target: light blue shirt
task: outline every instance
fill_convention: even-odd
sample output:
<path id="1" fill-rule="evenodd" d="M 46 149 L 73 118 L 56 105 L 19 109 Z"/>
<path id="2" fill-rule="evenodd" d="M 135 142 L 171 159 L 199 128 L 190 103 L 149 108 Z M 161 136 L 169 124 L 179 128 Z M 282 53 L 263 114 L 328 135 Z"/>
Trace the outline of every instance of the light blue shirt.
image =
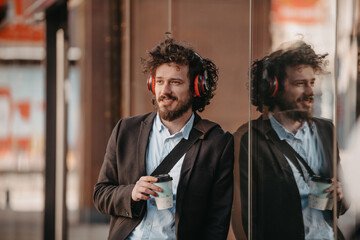
<path id="1" fill-rule="evenodd" d="M 281 140 L 285 139 L 304 160 L 305 160 L 316 175 L 321 175 L 325 165 L 322 145 L 318 135 L 317 129 L 315 123 L 310 127 L 306 121 L 301 128 L 294 134 L 285 129 L 273 116 L 270 116 L 270 122 L 273 128 Z M 326 220 L 331 221 L 331 212 L 318 210 L 308 207 L 309 186 L 308 184 L 310 177 L 303 164 L 299 161 L 306 180 L 306 183 L 301 174 L 292 162 L 285 156 L 292 169 L 300 195 L 301 199 L 303 219 L 305 228 L 305 239 L 314 239 L 319 240 L 323 239 L 330 240 L 334 239 L 334 235 L 333 228 L 328 224 Z"/>
<path id="2" fill-rule="evenodd" d="M 155 201 L 153 197 L 147 201 L 147 211 L 143 219 L 140 223 L 128 237 L 128 239 L 134 240 L 154 239 L 176 239 L 175 232 L 175 220 L 176 198 L 177 189 L 179 181 L 181 168 L 185 155 L 184 154 L 171 170 L 168 174 L 173 178 L 172 183 L 172 188 L 174 195 L 174 206 L 168 209 L 162 210 L 157 209 Z M 158 114 L 157 114 L 154 120 L 151 133 L 150 132 L 149 141 L 146 154 L 146 167 L 147 175 L 150 175 L 174 147 L 180 142 L 182 138 L 188 139 L 191 130 L 193 126 L 194 118 L 194 113 L 184 127 L 178 132 L 172 135 L 170 135 L 169 131 L 162 123 Z"/>

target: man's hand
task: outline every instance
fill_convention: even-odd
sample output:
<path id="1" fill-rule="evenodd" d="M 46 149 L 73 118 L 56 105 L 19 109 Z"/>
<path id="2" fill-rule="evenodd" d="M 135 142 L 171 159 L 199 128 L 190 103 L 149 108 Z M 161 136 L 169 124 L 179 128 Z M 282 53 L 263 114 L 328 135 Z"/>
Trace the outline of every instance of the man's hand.
<path id="1" fill-rule="evenodd" d="M 330 192 L 334 192 L 332 191 L 336 190 L 337 197 L 337 201 L 339 201 L 343 199 L 342 186 L 340 182 L 335 180 L 336 179 L 332 179 L 333 185 L 326 189 L 325 192 L 329 193 Z"/>
<path id="2" fill-rule="evenodd" d="M 134 201 L 147 200 L 151 199 L 149 195 L 156 197 L 158 196 L 156 192 L 153 191 L 163 192 L 161 191 L 163 190 L 159 187 L 151 183 L 152 182 L 157 182 L 157 178 L 150 176 L 142 176 L 136 183 L 136 184 L 132 191 L 132 200 Z"/>

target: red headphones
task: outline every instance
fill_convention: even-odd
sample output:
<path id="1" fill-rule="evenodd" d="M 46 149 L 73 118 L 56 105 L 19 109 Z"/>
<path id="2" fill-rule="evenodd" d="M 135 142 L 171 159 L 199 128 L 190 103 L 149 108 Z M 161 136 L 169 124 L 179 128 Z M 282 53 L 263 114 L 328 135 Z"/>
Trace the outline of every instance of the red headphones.
<path id="1" fill-rule="evenodd" d="M 198 97 L 203 97 L 210 89 L 208 77 L 206 70 L 204 66 L 204 73 L 203 75 L 199 74 L 195 77 L 194 83 L 194 87 L 195 95 Z M 155 75 L 150 74 L 147 79 L 147 84 L 148 90 L 150 90 L 154 95 L 155 93 Z M 200 55 L 199 55 L 195 52 L 193 53 L 197 56 L 198 56 L 202 64 L 204 62 Z"/>
<path id="2" fill-rule="evenodd" d="M 155 75 L 150 74 L 147 79 L 147 84 L 148 90 L 150 90 L 154 95 L 155 93 Z"/>
<path id="3" fill-rule="evenodd" d="M 204 75 L 205 76 L 198 74 L 195 78 L 194 83 L 194 87 L 195 93 L 197 97 L 201 97 L 205 95 L 209 90 L 210 89 L 207 76 L 207 72 L 205 70 Z"/>
<path id="4" fill-rule="evenodd" d="M 268 88 L 267 92 L 266 92 L 269 97 L 275 97 L 276 94 L 278 90 L 278 80 L 276 76 L 272 77 L 274 78 L 267 77 L 265 78 L 266 82 L 268 85 L 267 90 Z"/>
<path id="5" fill-rule="evenodd" d="M 208 91 L 210 87 L 209 87 L 207 75 L 206 70 L 203 75 L 198 74 L 195 78 L 194 82 L 194 86 L 195 94 L 197 97 L 201 97 L 205 95 Z M 155 75 L 150 74 L 147 79 L 147 84 L 148 90 L 150 90 L 154 95 L 155 93 Z"/>
<path id="6" fill-rule="evenodd" d="M 264 89 L 265 87 L 265 94 L 269 97 L 275 97 L 279 87 L 279 83 L 277 78 L 275 75 L 272 77 L 269 76 L 268 72 L 269 60 L 267 59 L 266 58 L 265 69 L 263 72 L 263 77 L 265 84 Z"/>

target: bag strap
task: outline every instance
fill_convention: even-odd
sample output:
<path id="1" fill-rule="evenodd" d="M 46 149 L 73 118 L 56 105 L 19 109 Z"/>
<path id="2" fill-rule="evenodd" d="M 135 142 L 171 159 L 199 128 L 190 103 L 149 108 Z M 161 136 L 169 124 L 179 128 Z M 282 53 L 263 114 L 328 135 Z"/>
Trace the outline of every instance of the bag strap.
<path id="1" fill-rule="evenodd" d="M 190 148 L 202 134 L 203 133 L 193 128 L 190 133 L 189 139 L 187 140 L 184 138 L 176 145 L 168 155 L 164 158 L 160 164 L 151 174 L 151 176 L 168 173 L 178 161 Z"/>
<path id="2" fill-rule="evenodd" d="M 306 182 L 304 174 L 300 165 L 299 162 L 300 161 L 306 169 L 310 176 L 311 177 L 315 175 L 316 175 L 308 164 L 285 140 L 280 140 L 280 139 L 274 130 L 273 129 L 268 133 L 269 138 L 273 141 L 274 145 L 277 146 L 280 151 L 290 159 L 290 160 L 295 166 L 298 170 L 302 176 L 305 182 Z"/>

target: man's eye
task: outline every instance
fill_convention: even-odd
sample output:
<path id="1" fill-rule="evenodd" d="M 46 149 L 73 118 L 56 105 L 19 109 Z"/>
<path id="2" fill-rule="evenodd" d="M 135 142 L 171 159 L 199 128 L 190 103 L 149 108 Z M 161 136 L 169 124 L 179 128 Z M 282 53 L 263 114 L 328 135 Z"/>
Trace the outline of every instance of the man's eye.
<path id="1" fill-rule="evenodd" d="M 176 85 L 180 84 L 180 81 L 172 81 L 172 84 Z"/>
<path id="2" fill-rule="evenodd" d="M 156 84 L 162 84 L 163 81 L 161 80 L 156 80 Z"/>

